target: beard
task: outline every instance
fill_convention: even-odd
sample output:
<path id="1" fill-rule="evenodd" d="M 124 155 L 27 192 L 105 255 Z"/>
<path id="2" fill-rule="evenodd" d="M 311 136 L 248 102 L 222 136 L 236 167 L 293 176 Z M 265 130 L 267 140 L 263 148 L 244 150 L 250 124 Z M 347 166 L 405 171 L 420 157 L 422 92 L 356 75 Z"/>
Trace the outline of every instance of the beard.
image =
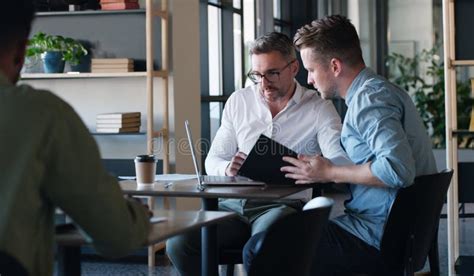
<path id="1" fill-rule="evenodd" d="M 339 95 L 336 90 L 329 90 L 325 92 L 318 91 L 323 99 L 327 100 L 336 99 L 334 98 L 339 98 Z"/>
<path id="2" fill-rule="evenodd" d="M 336 98 L 340 98 L 340 95 L 335 85 L 334 84 L 323 90 L 318 88 L 314 87 L 323 99 L 328 100 L 334 99 Z"/>
<path id="3" fill-rule="evenodd" d="M 286 95 L 287 92 L 280 88 L 278 88 L 271 86 L 269 86 L 265 88 L 266 89 L 261 88 L 261 93 L 263 94 L 264 98 L 270 101 L 273 101 L 282 98 Z"/>

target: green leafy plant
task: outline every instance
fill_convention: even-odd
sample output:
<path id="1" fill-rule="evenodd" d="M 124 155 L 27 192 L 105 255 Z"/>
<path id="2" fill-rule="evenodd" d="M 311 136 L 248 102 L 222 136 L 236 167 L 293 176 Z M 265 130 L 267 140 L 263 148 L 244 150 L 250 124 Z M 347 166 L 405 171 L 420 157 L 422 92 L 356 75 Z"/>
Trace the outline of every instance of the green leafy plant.
<path id="1" fill-rule="evenodd" d="M 76 65 L 79 64 L 81 57 L 82 57 L 88 54 L 88 52 L 82 44 L 71 38 L 57 35 L 51 35 L 40 32 L 36 34 L 29 40 L 26 54 L 28 57 L 37 56 L 49 51 L 61 52 L 63 55 L 63 60 L 68 62 L 72 65 Z"/>
<path id="2" fill-rule="evenodd" d="M 437 55 L 438 47 L 429 50 L 425 50 L 411 58 L 395 53 L 390 54 L 387 59 L 387 64 L 389 68 L 389 79 L 400 87 L 409 92 L 413 99 L 426 128 L 430 131 L 434 148 L 445 148 L 445 120 L 444 65 L 442 59 Z M 470 111 L 474 103 L 474 99 L 470 95 L 470 85 L 468 81 L 457 81 L 457 87 L 458 129 L 468 129 L 470 120 Z M 420 63 L 427 64 L 426 75 L 433 80 L 426 80 L 419 75 Z"/>

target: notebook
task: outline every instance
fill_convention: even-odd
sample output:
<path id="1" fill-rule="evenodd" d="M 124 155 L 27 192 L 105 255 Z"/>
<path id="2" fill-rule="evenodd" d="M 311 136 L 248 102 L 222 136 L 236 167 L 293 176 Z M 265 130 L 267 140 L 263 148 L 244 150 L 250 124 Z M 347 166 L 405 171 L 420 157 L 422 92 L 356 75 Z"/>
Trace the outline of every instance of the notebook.
<path id="1" fill-rule="evenodd" d="M 187 119 L 185 122 L 185 127 L 188 141 L 196 173 L 197 178 L 200 186 L 262 186 L 266 184 L 263 182 L 255 181 L 249 178 L 242 176 L 219 176 L 205 175 L 201 175 L 201 171 L 197 161 L 194 145 L 191 132 L 190 125 Z"/>
<path id="2" fill-rule="evenodd" d="M 270 185 L 295 185 L 296 180 L 287 178 L 285 177 L 285 173 L 281 172 L 281 167 L 290 165 L 290 164 L 282 160 L 283 156 L 288 156 L 297 158 L 297 153 L 283 145 L 262 134 L 257 141 L 239 170 L 238 175 L 244 176 L 258 181 L 262 181 Z"/>

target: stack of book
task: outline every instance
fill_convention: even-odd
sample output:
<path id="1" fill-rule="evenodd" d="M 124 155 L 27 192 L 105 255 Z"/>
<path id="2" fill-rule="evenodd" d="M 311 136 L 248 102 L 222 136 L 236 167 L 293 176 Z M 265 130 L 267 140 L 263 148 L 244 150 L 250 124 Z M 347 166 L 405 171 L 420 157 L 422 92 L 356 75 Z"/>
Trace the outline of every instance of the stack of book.
<path id="1" fill-rule="evenodd" d="M 102 0 L 100 1 L 101 5 L 101 9 L 104 10 L 120 10 L 135 9 L 139 9 L 139 5 L 138 0 Z"/>
<path id="2" fill-rule="evenodd" d="M 119 73 L 134 72 L 134 64 L 132 59 L 124 58 L 94 58 L 91 62 L 91 72 L 96 73 Z"/>
<path id="3" fill-rule="evenodd" d="M 97 115 L 96 126 L 96 131 L 99 133 L 124 133 L 139 132 L 141 123 L 140 118 L 142 113 L 138 112 L 128 112 L 124 113 L 106 113 Z"/>

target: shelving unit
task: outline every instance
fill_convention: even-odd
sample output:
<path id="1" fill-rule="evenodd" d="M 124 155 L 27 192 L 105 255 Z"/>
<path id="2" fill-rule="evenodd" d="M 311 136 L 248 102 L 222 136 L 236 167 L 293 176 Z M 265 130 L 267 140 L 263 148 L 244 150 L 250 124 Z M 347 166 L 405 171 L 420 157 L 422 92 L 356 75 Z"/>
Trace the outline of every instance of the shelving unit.
<path id="1" fill-rule="evenodd" d="M 455 5 L 457 1 L 453 0 L 443 0 L 443 18 L 444 32 L 443 36 L 444 42 L 445 95 L 446 133 L 446 155 L 447 167 L 453 169 L 454 173 L 451 185 L 448 192 L 447 207 L 448 229 L 448 269 L 449 275 L 456 275 L 455 268 L 459 270 L 458 266 L 461 262 L 459 254 L 459 219 L 458 206 L 459 205 L 458 196 L 458 136 L 474 136 L 474 131 L 464 130 L 458 129 L 457 122 L 457 100 L 456 77 L 456 67 L 461 66 L 474 66 L 474 60 L 457 60 L 455 40 L 456 28 Z M 473 266 L 469 262 L 474 260 L 471 256 L 462 260 L 464 266 Z"/>
<path id="2" fill-rule="evenodd" d="M 111 14 L 124 14 L 141 13 L 145 14 L 146 12 L 146 7 L 145 9 L 141 9 L 119 10 L 96 10 L 74 11 L 64 11 L 44 12 L 40 12 L 36 13 L 37 18 L 38 17 L 51 16 L 65 16 L 63 15 L 72 16 L 92 15 Z"/>
<path id="3" fill-rule="evenodd" d="M 136 133 L 122 133 L 118 134 L 108 133 L 99 133 L 93 132 L 90 134 L 100 136 L 123 135 L 131 136 L 134 135 L 146 135 L 147 154 L 155 154 L 154 143 L 154 139 L 162 138 L 163 173 L 166 174 L 170 173 L 169 147 L 169 118 L 168 95 L 169 91 L 168 80 L 168 0 L 161 0 L 160 4 L 154 5 L 152 0 L 146 0 L 146 5 L 145 9 L 112 11 L 85 11 L 63 12 L 43 12 L 37 13 L 37 17 L 50 17 L 71 16 L 75 17 L 82 16 L 98 16 L 105 15 L 110 16 L 124 14 L 143 14 L 145 23 L 145 53 L 146 67 L 145 71 L 122 73 L 72 73 L 50 74 L 22 74 L 22 80 L 84 79 L 129 78 L 143 78 L 146 83 L 146 132 Z M 154 113 L 155 115 L 154 97 L 155 79 L 160 77 L 162 85 L 159 91 L 163 93 L 163 101 L 160 109 L 163 120 L 161 129 L 157 130 L 154 129 Z M 155 70 L 154 36 L 155 32 L 154 27 L 154 18 L 161 18 L 161 59 L 160 70 Z M 148 250 L 148 262 L 149 266 L 155 266 L 155 252 L 164 247 L 164 242 L 154 246 L 150 246 Z M 154 207 L 154 201 L 151 197 L 148 202 L 149 206 Z M 166 208 L 167 203 L 165 200 L 164 204 Z"/>
<path id="4" fill-rule="evenodd" d="M 146 82 L 146 123 L 147 149 L 148 154 L 154 154 L 154 139 L 159 138 L 163 139 L 163 173 L 169 173 L 169 138 L 168 131 L 169 127 L 168 88 L 168 11 L 167 0 L 162 0 L 159 8 L 155 8 L 152 0 L 147 0 L 145 8 L 133 10 L 127 10 L 105 11 L 100 10 L 52 12 L 41 12 L 37 13 L 37 17 L 81 16 L 133 14 L 144 14 L 145 18 L 146 60 L 146 70 L 144 71 L 121 73 L 64 73 L 58 74 L 30 73 L 22 74 L 22 80 L 77 79 L 138 78 L 144 78 Z M 162 129 L 154 130 L 154 92 L 155 78 L 160 78 L 163 84 L 160 90 L 163 92 L 163 104 L 161 108 L 163 119 Z M 154 46 L 154 24 L 153 19 L 158 16 L 161 20 L 161 70 L 154 70 Z M 143 133 L 110 134 L 92 132 L 93 135 L 143 135 Z"/>
<path id="5" fill-rule="evenodd" d="M 87 78 L 128 78 L 143 77 L 147 77 L 148 72 L 138 72 L 116 73 L 81 73 L 72 72 L 68 73 L 58 73 L 60 74 L 54 73 L 49 74 L 43 73 L 32 73 L 22 74 L 22 80 L 47 79 L 64 79 Z M 153 71 L 154 77 L 163 78 L 167 78 L 167 71 L 162 70 L 158 71 Z"/>

